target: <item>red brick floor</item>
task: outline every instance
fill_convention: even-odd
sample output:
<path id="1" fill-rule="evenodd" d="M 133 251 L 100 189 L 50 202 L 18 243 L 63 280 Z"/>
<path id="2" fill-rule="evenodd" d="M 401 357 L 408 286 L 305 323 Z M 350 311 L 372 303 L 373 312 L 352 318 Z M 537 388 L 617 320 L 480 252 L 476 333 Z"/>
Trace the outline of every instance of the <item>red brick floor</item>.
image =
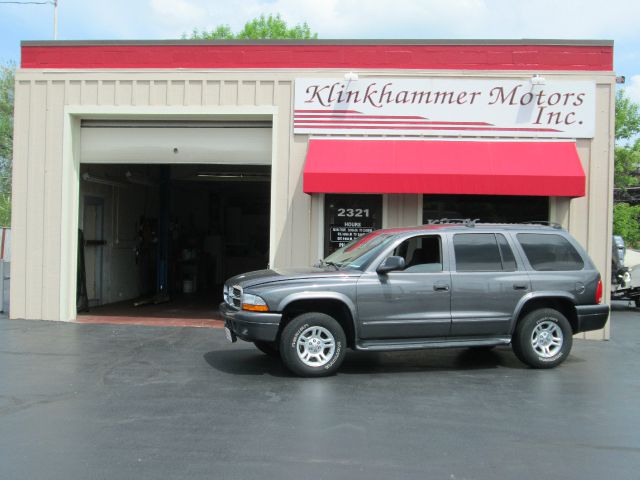
<path id="1" fill-rule="evenodd" d="M 132 301 L 122 302 L 91 308 L 89 312 L 78 313 L 76 322 L 80 323 L 101 324 L 119 324 L 157 326 L 193 327 L 206 328 L 222 328 L 224 323 L 217 309 L 218 301 L 209 297 L 179 296 L 168 302 L 155 305 L 151 304 L 135 307 Z"/>

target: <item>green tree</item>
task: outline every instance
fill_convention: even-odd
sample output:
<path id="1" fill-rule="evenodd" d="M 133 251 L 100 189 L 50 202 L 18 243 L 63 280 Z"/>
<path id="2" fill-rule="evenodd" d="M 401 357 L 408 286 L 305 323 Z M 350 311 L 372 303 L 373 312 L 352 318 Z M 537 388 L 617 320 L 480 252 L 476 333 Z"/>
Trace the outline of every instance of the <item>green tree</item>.
<path id="1" fill-rule="evenodd" d="M 233 33 L 229 25 L 220 25 L 211 30 L 200 30 L 194 29 L 189 38 L 192 39 L 215 40 L 248 39 L 317 39 L 317 33 L 311 31 L 310 27 L 306 22 L 289 27 L 284 19 L 278 14 L 275 15 L 269 14 L 266 18 L 264 14 L 256 18 L 247 22 L 239 32 Z M 188 38 L 184 34 L 182 38 Z"/>
<path id="2" fill-rule="evenodd" d="M 614 186 L 618 191 L 625 191 L 629 188 L 636 187 L 640 184 L 638 173 L 640 166 L 640 139 L 634 139 L 640 132 L 640 106 L 626 97 L 623 91 L 618 91 L 616 95 L 615 108 L 615 138 L 616 144 L 614 152 L 615 163 Z M 640 246 L 640 206 L 622 202 L 614 204 L 614 221 L 613 230 L 615 235 L 621 235 L 630 246 Z"/>
<path id="3" fill-rule="evenodd" d="M 616 145 L 614 154 L 615 158 L 615 166 L 614 187 L 620 189 L 624 189 L 638 185 L 637 171 L 640 164 L 640 140 L 636 139 L 633 143 L 630 143 L 633 137 L 637 136 L 640 132 L 640 106 L 626 97 L 623 91 L 618 91 L 616 95 L 615 106 L 615 137 Z"/>
<path id="4" fill-rule="evenodd" d="M 11 219 L 11 180 L 13 149 L 13 127 L 14 95 L 15 65 L 11 63 L 4 65 L 0 65 L 0 226 L 9 226 Z"/>
<path id="5" fill-rule="evenodd" d="M 631 205 L 625 202 L 614 204 L 614 220 L 613 231 L 615 235 L 619 235 L 623 237 L 628 246 L 635 247 L 640 246 L 640 230 L 638 222 L 640 215 L 640 205 Z"/>
<path id="6" fill-rule="evenodd" d="M 616 94 L 615 107 L 615 136 L 616 142 L 625 142 L 640 132 L 640 106 L 626 97 L 623 90 L 619 90 Z"/>

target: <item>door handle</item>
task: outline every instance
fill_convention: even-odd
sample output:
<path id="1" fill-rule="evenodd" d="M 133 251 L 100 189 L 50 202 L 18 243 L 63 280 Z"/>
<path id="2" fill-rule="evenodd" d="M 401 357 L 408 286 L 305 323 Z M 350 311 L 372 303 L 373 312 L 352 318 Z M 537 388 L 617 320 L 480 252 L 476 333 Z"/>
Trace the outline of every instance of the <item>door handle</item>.
<path id="1" fill-rule="evenodd" d="M 434 284 L 433 287 L 434 291 L 448 291 L 449 289 L 449 285 L 447 284 Z"/>
<path id="2" fill-rule="evenodd" d="M 513 284 L 513 289 L 516 290 L 527 290 L 528 288 L 529 287 L 525 284 L 519 284 L 515 283 L 517 284 Z"/>

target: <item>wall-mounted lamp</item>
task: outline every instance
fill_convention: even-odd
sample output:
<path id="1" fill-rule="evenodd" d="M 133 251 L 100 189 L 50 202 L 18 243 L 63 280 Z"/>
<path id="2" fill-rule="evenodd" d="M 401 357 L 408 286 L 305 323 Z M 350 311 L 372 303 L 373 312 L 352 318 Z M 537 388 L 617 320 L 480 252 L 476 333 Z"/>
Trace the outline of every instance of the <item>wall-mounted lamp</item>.
<path id="1" fill-rule="evenodd" d="M 616 76 L 616 84 L 625 84 L 626 79 L 625 76 Z"/>
<path id="2" fill-rule="evenodd" d="M 356 81 L 360 80 L 358 74 L 352 71 L 351 72 L 345 73 L 344 77 L 347 82 Z"/>
<path id="3" fill-rule="evenodd" d="M 93 176 L 86 172 L 82 174 L 82 180 L 87 182 L 105 185 L 115 187 L 128 187 L 131 186 L 125 183 L 111 180 Z"/>
<path id="4" fill-rule="evenodd" d="M 535 73 L 531 79 L 532 86 L 533 85 L 545 85 L 546 83 L 546 79 L 540 75 Z"/>

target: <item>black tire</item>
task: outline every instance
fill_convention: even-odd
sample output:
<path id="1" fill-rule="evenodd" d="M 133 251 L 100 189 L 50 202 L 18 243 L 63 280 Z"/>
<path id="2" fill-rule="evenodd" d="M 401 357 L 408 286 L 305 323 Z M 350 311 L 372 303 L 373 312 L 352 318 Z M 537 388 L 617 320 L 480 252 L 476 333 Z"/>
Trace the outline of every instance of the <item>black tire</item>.
<path id="1" fill-rule="evenodd" d="M 334 374 L 340 366 L 346 353 L 346 337 L 344 331 L 338 322 L 332 317 L 326 314 L 317 312 L 311 312 L 299 315 L 286 325 L 282 332 L 280 343 L 280 352 L 284 365 L 294 374 L 305 377 L 315 377 L 328 376 Z M 306 338 L 308 343 L 299 341 L 301 337 Z M 331 338 L 333 339 L 333 348 L 329 347 Z M 302 360 L 305 355 L 310 355 L 306 360 Z"/>
<path id="2" fill-rule="evenodd" d="M 277 342 L 254 341 L 254 345 L 261 351 L 267 355 L 274 358 L 280 358 L 280 355 Z"/>
<path id="3" fill-rule="evenodd" d="M 569 322 L 565 316 L 557 310 L 549 308 L 542 308 L 529 313 L 519 321 L 512 339 L 512 346 L 515 354 L 522 362 L 534 368 L 552 368 L 562 363 L 570 353 L 572 347 L 573 333 Z"/>

